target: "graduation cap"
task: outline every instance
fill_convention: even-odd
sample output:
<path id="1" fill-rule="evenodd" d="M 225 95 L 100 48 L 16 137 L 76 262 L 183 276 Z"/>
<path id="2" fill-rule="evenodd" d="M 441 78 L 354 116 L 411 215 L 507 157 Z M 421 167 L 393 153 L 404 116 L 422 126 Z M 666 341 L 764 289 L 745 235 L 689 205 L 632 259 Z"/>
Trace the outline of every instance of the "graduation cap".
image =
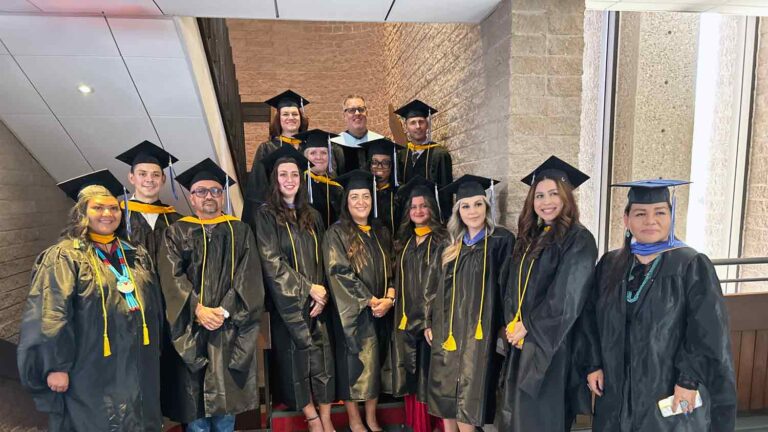
<path id="1" fill-rule="evenodd" d="M 467 174 L 445 186 L 440 191 L 451 194 L 456 194 L 456 200 L 458 200 L 474 196 L 485 195 L 485 190 L 489 188 L 493 189 L 493 185 L 498 184 L 499 181 L 484 177 Z"/>
<path id="2" fill-rule="evenodd" d="M 302 140 L 304 144 L 304 148 L 316 148 L 327 147 L 328 151 L 328 165 L 327 172 L 333 172 L 332 163 L 333 159 L 331 139 L 339 136 L 340 135 L 319 129 L 313 129 L 294 135 L 294 138 Z"/>
<path id="3" fill-rule="evenodd" d="M 305 169 L 309 169 L 313 164 L 291 145 L 284 145 L 272 152 L 262 159 L 261 161 L 264 165 L 267 176 L 268 178 L 270 176 L 275 167 L 275 163 L 282 158 L 288 158 L 294 160 L 302 173 Z"/>
<path id="4" fill-rule="evenodd" d="M 653 179 L 625 182 L 613 184 L 612 187 L 625 187 L 629 188 L 628 195 L 628 204 L 650 204 L 663 202 L 671 204 L 669 187 L 674 187 L 692 183 L 689 181 L 665 179 Z"/>
<path id="5" fill-rule="evenodd" d="M 299 108 L 303 110 L 304 106 L 309 104 L 310 102 L 300 95 L 296 93 L 289 89 L 282 93 L 264 102 L 279 111 L 281 108 L 288 107 L 294 107 Z"/>
<path id="6" fill-rule="evenodd" d="M 373 155 L 384 155 L 392 157 L 394 184 L 395 187 L 399 186 L 397 178 L 398 177 L 397 172 L 397 153 L 399 145 L 385 137 L 383 137 L 360 144 L 360 147 L 365 149 L 367 153 L 367 157 L 370 159 Z"/>
<path id="7" fill-rule="evenodd" d="M 422 196 L 425 197 L 433 197 L 437 203 L 438 217 L 440 217 L 441 211 L 437 184 L 427 179 L 420 175 L 416 175 L 409 181 L 397 190 L 397 196 L 404 204 L 414 197 Z"/>
<path id="8" fill-rule="evenodd" d="M 575 189 L 588 180 L 590 177 L 576 168 L 560 159 L 555 156 L 552 156 L 540 165 L 532 172 L 520 181 L 532 187 L 538 180 L 545 179 L 559 180 L 570 185 Z"/>
<path id="9" fill-rule="evenodd" d="M 107 169 L 103 169 L 73 178 L 57 184 L 58 187 L 68 195 L 66 196 L 77 202 L 80 191 L 86 187 L 94 185 L 104 186 L 114 197 L 129 194 L 127 190 L 117 178 Z"/>
<path id="10" fill-rule="evenodd" d="M 168 168 L 170 172 L 169 178 L 171 179 L 171 187 L 174 199 L 178 199 L 174 181 L 175 174 L 173 170 L 173 163 L 179 162 L 177 158 L 162 148 L 147 140 L 145 140 L 117 156 L 116 159 L 129 165 L 133 168 L 138 164 L 145 163 L 156 164 L 162 169 Z"/>
<path id="11" fill-rule="evenodd" d="M 394 112 L 407 120 L 413 117 L 419 117 L 428 118 L 439 111 L 416 98 L 410 102 L 395 111 Z"/>
<path id="12" fill-rule="evenodd" d="M 367 189 L 372 193 L 373 203 L 374 217 L 378 217 L 376 193 L 376 179 L 370 172 L 359 169 L 355 169 L 336 178 L 335 181 L 341 184 L 346 191 L 357 189 Z"/>
<path id="13" fill-rule="evenodd" d="M 209 158 L 207 158 L 197 164 L 176 176 L 176 180 L 184 187 L 191 192 L 194 184 L 203 180 L 210 180 L 218 182 L 225 188 L 227 196 L 227 213 L 232 214 L 230 191 L 230 186 L 237 184 L 231 177 L 214 162 Z"/>

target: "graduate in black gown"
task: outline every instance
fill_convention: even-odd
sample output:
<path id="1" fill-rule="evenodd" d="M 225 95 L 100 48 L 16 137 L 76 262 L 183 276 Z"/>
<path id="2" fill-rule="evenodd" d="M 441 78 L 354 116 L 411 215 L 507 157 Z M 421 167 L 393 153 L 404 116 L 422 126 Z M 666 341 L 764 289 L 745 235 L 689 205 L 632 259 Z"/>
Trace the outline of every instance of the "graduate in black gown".
<path id="1" fill-rule="evenodd" d="M 495 224 L 491 216 L 491 205 L 484 192 L 496 180 L 470 175 L 466 175 L 444 188 L 444 193 L 456 193 L 456 201 L 447 228 L 451 241 L 443 252 L 441 279 L 431 309 L 431 317 L 427 319 L 425 334 L 432 343 L 427 402 L 431 414 L 443 418 L 446 432 L 467 432 L 491 422 L 495 413 L 495 396 L 502 357 L 496 353 L 498 333 L 503 326 L 502 301 L 502 290 L 507 280 L 503 265 L 512 252 L 515 242 L 514 236 L 506 229 Z"/>
<path id="2" fill-rule="evenodd" d="M 406 424 L 415 432 L 432 432 L 436 422 L 428 414 L 426 403 L 427 397 L 427 381 L 430 357 L 430 346 L 424 334 L 427 318 L 430 314 L 430 307 L 440 282 L 442 251 L 448 239 L 446 230 L 440 221 L 435 184 L 418 175 L 399 189 L 398 195 L 403 203 L 403 221 L 400 226 L 395 244 L 395 284 L 398 302 L 394 315 L 395 328 L 393 340 L 393 356 L 395 360 L 394 379 L 394 396 L 404 396 L 405 402 Z"/>
<path id="3" fill-rule="evenodd" d="M 391 367 L 388 354 L 392 327 L 392 308 L 395 302 L 395 292 L 390 261 L 390 236 L 386 228 L 371 217 L 374 200 L 372 175 L 366 171 L 356 170 L 337 178 L 345 188 L 344 201 L 339 221 L 330 227 L 326 233 L 323 244 L 323 257 L 328 281 L 336 312 L 334 326 L 337 372 L 336 377 L 338 397 L 344 400 L 352 432 L 365 432 L 366 428 L 360 416 L 357 405 L 358 401 L 365 401 L 365 422 L 370 430 L 381 431 L 376 416 L 377 400 L 381 392 L 391 393 Z"/>
<path id="4" fill-rule="evenodd" d="M 155 432 L 161 430 L 159 362 L 163 316 L 161 300 L 152 261 L 145 248 L 133 245 L 114 235 L 121 221 L 121 212 L 116 196 L 123 193 L 123 187 L 108 170 L 103 170 L 58 184 L 76 202 L 60 240 L 40 254 L 33 268 L 31 286 L 22 318 L 17 356 L 21 384 L 31 392 L 38 410 L 49 414 L 49 431 L 97 432 L 108 431 L 132 431 Z"/>
<path id="5" fill-rule="evenodd" d="M 186 365 L 176 371 L 176 404 L 163 413 L 173 420 L 187 423 L 187 431 L 205 430 L 212 427 L 222 431 L 233 430 L 235 414 L 259 407 L 256 346 L 264 295 L 260 257 L 250 228 L 239 220 L 223 212 L 226 186 L 236 183 L 210 159 L 206 159 L 177 176 L 176 180 L 190 192 L 190 199 L 195 215 L 182 218 L 167 229 L 164 243 L 159 254 L 158 265 L 172 343 Z"/>
<path id="6" fill-rule="evenodd" d="M 538 431 L 543 432 L 562 432 L 570 429 L 578 409 L 574 392 L 581 392 L 584 398 L 589 394 L 573 361 L 574 327 L 592 288 L 594 268 L 597 257 L 597 247 L 593 236 L 579 221 L 579 210 L 572 191 L 590 178 L 577 169 L 557 158 L 552 156 L 521 181 L 530 187 L 519 218 L 517 242 L 508 267 L 510 276 L 507 282 L 504 299 L 504 314 L 508 346 L 505 364 L 497 429 L 512 432 Z"/>
<path id="7" fill-rule="evenodd" d="M 268 174 L 261 162 L 266 156 L 283 146 L 291 146 L 300 151 L 301 140 L 295 137 L 298 133 L 308 131 L 309 120 L 304 111 L 304 107 L 311 102 L 291 90 L 286 91 L 264 102 L 276 110 L 270 122 L 269 129 L 270 139 L 260 144 L 257 148 L 247 179 L 246 187 L 244 191 L 244 202 L 242 220 L 250 225 L 255 230 L 251 219 L 256 210 L 266 201 L 269 189 L 269 183 Z"/>
<path id="8" fill-rule="evenodd" d="M 401 216 L 399 203 L 396 198 L 398 186 L 397 157 L 398 145 L 386 138 L 381 138 L 360 144 L 366 150 L 368 165 L 376 180 L 376 197 L 377 206 L 374 210 L 374 217 L 387 227 L 388 231 L 394 235 L 399 226 Z"/>
<path id="9" fill-rule="evenodd" d="M 293 410 L 302 410 L 307 419 L 309 430 L 313 432 L 334 432 L 331 416 L 331 405 L 335 396 L 333 349 L 329 335 L 328 312 L 326 308 L 331 298 L 326 287 L 321 247 L 325 229 L 320 215 L 307 201 L 303 172 L 309 163 L 301 154 L 288 146 L 271 153 L 264 161 L 270 175 L 271 189 L 266 203 L 256 213 L 256 235 L 269 301 L 272 339 L 271 364 L 276 401 L 285 403 Z M 314 405 L 319 403 L 320 415 Z"/>
<path id="10" fill-rule="evenodd" d="M 302 140 L 303 154 L 312 164 L 311 168 L 307 169 L 307 178 L 309 202 L 320 213 L 325 229 L 338 219 L 343 191 L 343 187 L 332 178 L 333 166 L 332 149 L 330 140 L 335 134 L 317 129 L 308 131 L 295 136 Z"/>
<path id="11" fill-rule="evenodd" d="M 134 189 L 134 194 L 129 201 L 121 203 L 121 207 L 125 210 L 126 215 L 121 224 L 118 235 L 134 243 L 145 247 L 155 261 L 166 227 L 182 217 L 171 205 L 164 204 L 160 200 L 161 189 L 165 184 L 167 178 L 164 171 L 168 167 L 171 177 L 171 184 L 174 194 L 176 194 L 173 177 L 172 164 L 178 162 L 177 158 L 153 143 L 146 140 L 119 155 L 115 158 L 131 166 L 128 178 Z"/>
<path id="12" fill-rule="evenodd" d="M 432 115 L 438 112 L 436 109 L 417 99 L 413 100 L 394 112 L 403 118 L 408 138 L 407 148 L 400 151 L 399 157 L 401 177 L 403 183 L 410 181 L 414 176 L 419 175 L 437 184 L 441 189 L 453 181 L 452 168 L 452 158 L 447 148 L 433 141 L 431 135 Z M 441 194 L 440 199 L 443 220 L 447 220 L 450 216 L 452 197 L 448 194 Z"/>
<path id="13" fill-rule="evenodd" d="M 581 335 L 589 342 L 582 362 L 590 389 L 596 394 L 593 430 L 597 432 L 640 432 L 703 431 L 722 432 L 734 430 L 737 400 L 727 312 L 718 278 L 710 259 L 674 237 L 675 200 L 668 189 L 689 182 L 656 179 L 615 185 L 630 188 L 624 215 L 626 231 L 624 248 L 606 253 L 597 265 L 595 289 L 585 311 Z M 663 417 L 657 402 L 673 395 L 672 410 L 682 414 Z M 695 408 L 697 390 L 703 402 L 701 407 Z"/>

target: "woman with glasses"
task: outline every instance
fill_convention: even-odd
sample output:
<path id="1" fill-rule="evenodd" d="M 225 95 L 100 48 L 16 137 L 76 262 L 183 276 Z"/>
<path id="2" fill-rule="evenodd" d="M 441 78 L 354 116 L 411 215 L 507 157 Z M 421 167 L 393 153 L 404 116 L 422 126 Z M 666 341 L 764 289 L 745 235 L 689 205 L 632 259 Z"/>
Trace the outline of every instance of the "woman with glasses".
<path id="1" fill-rule="evenodd" d="M 326 307 L 330 299 L 326 287 L 321 247 L 325 229 L 319 213 L 307 203 L 303 173 L 308 161 L 291 147 L 283 147 L 263 160 L 270 175 L 271 188 L 267 203 L 256 211 L 256 238 L 262 261 L 263 272 L 271 305 L 270 319 L 273 347 L 270 352 L 275 395 L 275 401 L 286 403 L 291 410 L 300 410 L 305 414 L 310 432 L 333 432 L 334 428 L 331 419 L 331 404 L 335 399 L 333 354 L 328 331 Z"/>
<path id="2" fill-rule="evenodd" d="M 388 231 L 370 216 L 375 200 L 372 175 L 366 171 L 356 170 L 339 177 L 338 181 L 346 188 L 339 222 L 328 228 L 323 244 L 324 262 L 336 313 L 334 328 L 335 335 L 337 372 L 336 376 L 338 397 L 344 400 L 352 432 L 381 431 L 376 414 L 377 403 L 380 392 L 391 392 L 391 372 L 388 356 L 392 322 L 390 312 L 395 302 L 395 292 L 392 282 L 392 271 L 390 263 L 390 243 Z M 365 401 L 365 425 L 358 411 L 358 401 Z"/>
<path id="3" fill-rule="evenodd" d="M 392 234 L 396 232 L 401 216 L 396 195 L 398 184 L 396 179 L 397 171 L 395 163 L 398 146 L 387 138 L 380 138 L 360 145 L 366 150 L 370 168 L 370 172 L 374 175 L 376 182 L 376 190 L 377 206 L 374 215 Z"/>
<path id="4" fill-rule="evenodd" d="M 22 319 L 17 356 L 21 383 L 31 392 L 38 410 L 49 413 L 49 431 L 134 431 L 155 432 L 162 429 L 163 421 L 160 409 L 160 384 L 159 363 L 163 309 L 152 261 L 144 247 L 135 247 L 114 235 L 121 221 L 121 211 L 116 196 L 123 194 L 123 187 L 108 170 L 104 170 L 58 184 L 75 202 L 66 226 L 58 242 L 40 254 L 33 267 L 31 285 Z"/>
<path id="5" fill-rule="evenodd" d="M 450 239 L 442 254 L 442 273 L 424 335 L 431 344 L 431 355 L 427 399 L 430 413 L 444 419 L 445 430 L 449 432 L 474 432 L 476 427 L 480 427 L 493 421 L 496 393 L 500 363 L 496 350 L 498 333 L 502 326 L 501 293 L 507 278 L 503 265 L 512 252 L 515 243 L 514 236 L 505 228 L 496 226 L 491 215 L 491 205 L 484 191 L 498 181 L 471 175 L 466 175 L 444 188 L 444 192 L 457 194 L 447 228 Z"/>
<path id="6" fill-rule="evenodd" d="M 266 201 L 269 191 L 269 184 L 268 175 L 261 161 L 267 156 L 283 146 L 292 146 L 295 150 L 300 150 L 301 140 L 295 137 L 298 133 L 307 131 L 309 120 L 304 111 L 304 107 L 311 102 L 290 89 L 264 102 L 276 110 L 270 122 L 269 129 L 270 139 L 260 144 L 257 148 L 247 182 L 242 220 L 250 225 L 255 229 L 251 219 L 257 208 Z"/>

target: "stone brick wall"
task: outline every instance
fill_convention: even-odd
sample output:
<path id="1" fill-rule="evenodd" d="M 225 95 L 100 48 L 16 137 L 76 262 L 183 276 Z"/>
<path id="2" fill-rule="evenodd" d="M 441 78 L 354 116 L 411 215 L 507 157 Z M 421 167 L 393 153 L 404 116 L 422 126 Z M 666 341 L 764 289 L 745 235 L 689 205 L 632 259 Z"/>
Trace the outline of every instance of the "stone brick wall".
<path id="1" fill-rule="evenodd" d="M 2 122 L 0 122 L 0 338 L 14 343 L 18 342 L 19 320 L 25 299 L 29 289 L 30 271 L 36 256 L 56 240 L 62 227 L 71 204 L 64 194 L 56 187 L 53 180 L 18 141 Z"/>
<path id="2" fill-rule="evenodd" d="M 320 128 L 338 132 L 344 129 L 341 107 L 344 96 L 354 93 L 365 96 L 369 110 L 369 129 L 388 135 L 387 102 L 383 96 L 384 63 L 383 50 L 384 24 L 374 23 L 309 22 L 250 20 L 231 19 L 227 20 L 242 102 L 262 102 L 289 88 L 301 94 L 311 102 L 305 109 L 310 121 L 310 128 Z M 245 131 L 248 170 L 258 144 L 269 138 L 267 124 L 247 123 Z"/>

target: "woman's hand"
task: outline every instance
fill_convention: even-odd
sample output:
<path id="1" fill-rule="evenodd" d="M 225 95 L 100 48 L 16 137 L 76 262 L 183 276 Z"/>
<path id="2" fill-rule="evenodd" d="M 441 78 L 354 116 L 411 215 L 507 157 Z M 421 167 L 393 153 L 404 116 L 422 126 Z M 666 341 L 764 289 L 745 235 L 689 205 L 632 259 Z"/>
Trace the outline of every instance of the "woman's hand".
<path id="1" fill-rule="evenodd" d="M 64 372 L 50 372 L 47 377 L 47 384 L 51 391 L 59 393 L 63 393 L 68 390 L 69 380 L 68 373 Z"/>
<path id="2" fill-rule="evenodd" d="M 317 303 L 321 304 L 323 307 L 327 304 L 329 297 L 328 290 L 324 286 L 316 284 L 312 284 L 309 294 L 312 299 Z"/>
<path id="3" fill-rule="evenodd" d="M 672 407 L 673 412 L 678 412 L 678 406 L 680 406 L 680 412 L 687 414 L 693 412 L 695 406 L 697 390 L 692 390 L 686 389 L 675 384 L 674 391 L 674 395 Z"/>
<path id="4" fill-rule="evenodd" d="M 424 331 L 424 335 L 426 340 L 430 346 L 432 345 L 432 341 L 433 337 L 431 328 L 426 328 Z"/>
<path id="5" fill-rule="evenodd" d="M 522 349 L 522 345 L 521 343 L 527 334 L 527 331 L 522 321 L 517 321 L 514 326 L 512 332 L 506 331 L 507 341 L 515 347 L 515 348 Z"/>
<path id="6" fill-rule="evenodd" d="M 597 396 L 602 396 L 604 387 L 604 373 L 602 369 L 597 370 L 587 375 L 587 380 L 588 386 L 591 392 Z"/>
<path id="7" fill-rule="evenodd" d="M 394 302 L 391 298 L 386 297 L 378 300 L 380 301 L 372 308 L 374 316 L 378 318 L 385 316 L 393 306 Z"/>

